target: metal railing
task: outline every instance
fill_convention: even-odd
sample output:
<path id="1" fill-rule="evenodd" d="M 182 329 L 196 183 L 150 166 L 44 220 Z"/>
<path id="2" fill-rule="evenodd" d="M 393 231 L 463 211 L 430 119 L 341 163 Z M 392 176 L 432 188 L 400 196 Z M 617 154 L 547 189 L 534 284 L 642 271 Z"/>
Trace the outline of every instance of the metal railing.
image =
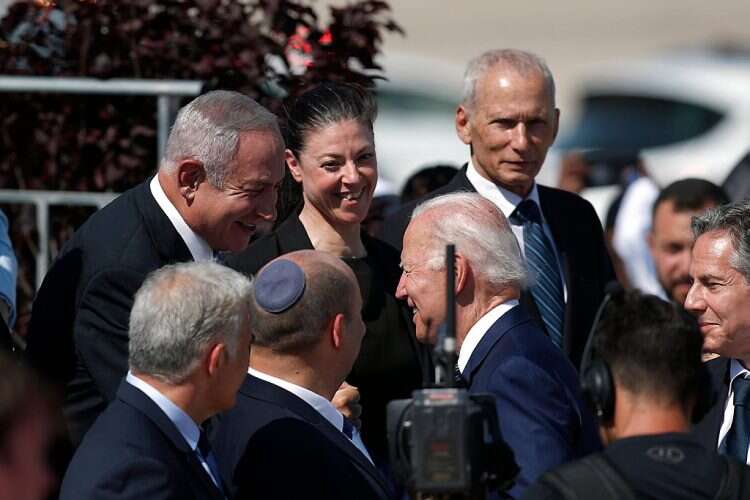
<path id="1" fill-rule="evenodd" d="M 131 95 L 152 96 L 157 98 L 157 158 L 161 158 L 165 149 L 170 126 L 174 119 L 176 108 L 177 98 L 198 96 L 204 83 L 194 80 L 166 80 L 120 79 L 101 80 L 92 78 L 60 77 L 0 76 L 0 92 L 15 93 L 85 94 L 94 95 Z M 39 244 L 39 251 L 36 257 L 36 289 L 40 286 L 49 266 L 49 205 L 88 206 L 103 207 L 118 196 L 113 193 L 71 192 L 59 191 L 27 190 L 0 190 L 0 203 L 33 204 L 36 208 L 36 216 Z"/>
<path id="2" fill-rule="evenodd" d="M 36 213 L 36 221 L 38 233 L 38 252 L 36 256 L 36 265 L 35 288 L 38 289 L 48 269 L 49 263 L 49 205 L 86 206 L 94 206 L 98 208 L 102 208 L 116 198 L 120 194 L 112 193 L 103 193 L 33 190 L 0 190 L 0 203 L 29 204 L 35 205 Z"/>
<path id="3" fill-rule="evenodd" d="M 0 92 L 33 93 L 83 94 L 98 95 L 130 95 L 153 96 L 157 97 L 157 158 L 161 158 L 164 151 L 170 126 L 173 120 L 175 98 L 196 96 L 200 93 L 203 83 L 196 80 L 156 80 L 134 79 L 117 79 L 103 80 L 79 77 L 36 77 L 14 76 L 0 76 Z"/>

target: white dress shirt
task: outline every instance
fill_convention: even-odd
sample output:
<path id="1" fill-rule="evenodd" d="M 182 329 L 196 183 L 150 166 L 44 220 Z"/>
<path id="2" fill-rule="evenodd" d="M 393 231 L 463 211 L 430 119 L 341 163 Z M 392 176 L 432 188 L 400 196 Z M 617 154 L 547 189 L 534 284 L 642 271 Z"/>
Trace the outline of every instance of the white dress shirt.
<path id="1" fill-rule="evenodd" d="M 480 318 L 469 330 L 461 346 L 457 363 L 460 372 L 463 373 L 466 366 L 472 354 L 483 337 L 495 322 L 514 307 L 519 304 L 519 300 L 510 300 L 491 309 Z"/>
<path id="2" fill-rule="evenodd" d="M 469 160 L 466 173 L 467 178 L 478 194 L 487 199 L 497 206 L 506 217 L 519 244 L 522 254 L 525 259 L 525 250 L 522 224 L 515 224 L 511 221 L 510 216 L 524 199 L 510 191 L 481 176 L 474 166 L 471 160 Z M 537 187 L 535 183 L 526 198 L 535 202 L 539 208 L 542 220 L 542 226 L 545 234 L 553 248 L 556 257 L 562 283 L 564 301 L 567 302 L 567 290 L 565 276 L 554 238 L 542 211 Z"/>
<path id="3" fill-rule="evenodd" d="M 730 373 L 729 390 L 723 420 L 720 428 L 717 448 L 723 441 L 730 429 L 733 421 L 734 413 L 734 402 L 733 404 L 734 394 L 732 384 L 736 378 L 741 376 L 745 378 L 750 378 L 750 371 L 743 366 L 737 359 L 732 359 L 730 363 Z M 746 463 L 750 465 L 750 446 L 746 458 Z"/>
<path id="4" fill-rule="evenodd" d="M 158 205 L 169 219 L 173 226 L 187 246 L 195 262 L 210 260 L 214 258 L 214 254 L 211 248 L 206 241 L 191 229 L 165 194 L 158 180 L 158 175 L 155 175 L 150 182 L 150 189 L 153 196 Z"/>
<path id="5" fill-rule="evenodd" d="M 277 386 L 293 394 L 303 400 L 315 410 L 337 429 L 343 433 L 344 416 L 335 408 L 331 402 L 318 394 L 290 382 L 259 371 L 249 367 L 247 372 L 253 376 Z M 358 430 L 354 427 L 353 431 L 351 441 L 372 464 L 372 460 L 362 440 Z"/>
<path id="6" fill-rule="evenodd" d="M 200 429 L 193 419 L 180 408 L 151 385 L 134 375 L 129 370 L 126 377 L 126 382 L 138 389 L 142 392 L 157 405 L 175 426 L 198 458 L 202 466 L 206 471 L 216 486 L 221 490 L 220 479 L 214 476 L 208 464 L 202 455 L 197 449 L 200 436 Z"/>

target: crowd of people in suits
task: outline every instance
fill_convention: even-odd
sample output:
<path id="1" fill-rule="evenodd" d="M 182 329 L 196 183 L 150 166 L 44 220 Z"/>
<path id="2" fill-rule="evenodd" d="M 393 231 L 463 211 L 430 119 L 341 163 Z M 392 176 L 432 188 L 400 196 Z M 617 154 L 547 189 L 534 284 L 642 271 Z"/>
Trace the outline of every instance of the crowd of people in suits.
<path id="1" fill-rule="evenodd" d="M 488 498 L 744 498 L 750 487 L 750 312 L 750 202 L 730 203 L 716 186 L 691 178 L 664 188 L 650 210 L 653 221 L 646 241 L 664 298 L 612 288 L 616 276 L 602 227 L 592 206 L 578 195 L 534 182 L 560 126 L 553 77 L 542 58 L 521 50 L 486 51 L 468 64 L 455 120 L 457 135 L 467 146 L 467 163 L 443 186 L 403 206 L 383 220 L 379 237 L 365 230 L 379 174 L 373 126 L 377 111 L 372 92 L 350 83 L 322 83 L 305 92 L 287 109 L 283 123 L 253 100 L 237 92 L 212 91 L 193 100 L 179 111 L 156 174 L 88 218 L 57 256 L 35 298 L 24 357 L 35 371 L 0 357 L 0 498 L 41 498 L 56 485 L 43 453 L 53 440 L 59 452 L 60 499 L 401 498 L 414 492 L 396 482 L 388 457 L 385 405 L 435 381 L 431 350 L 446 319 L 445 245 L 455 244 L 455 321 L 458 383 L 470 393 L 493 396 L 501 435 L 512 451 L 520 472 L 509 490 L 488 492 Z M 36 464 L 36 491 L 23 490 L 22 476 L 13 470 L 23 461 Z M 17 436 L 34 435 L 33 456 L 23 458 Z M 55 432 L 54 393 L 61 396 L 63 432 Z"/>

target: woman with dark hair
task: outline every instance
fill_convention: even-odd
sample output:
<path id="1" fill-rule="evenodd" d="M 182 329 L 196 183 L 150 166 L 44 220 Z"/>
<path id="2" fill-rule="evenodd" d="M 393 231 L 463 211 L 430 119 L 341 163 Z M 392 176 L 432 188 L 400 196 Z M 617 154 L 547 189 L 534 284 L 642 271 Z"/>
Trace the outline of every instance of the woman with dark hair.
<path id="1" fill-rule="evenodd" d="M 317 86 L 301 95 L 289 110 L 286 132 L 286 162 L 292 179 L 302 187 L 302 204 L 279 224 L 275 232 L 258 240 L 242 253 L 227 259 L 229 265 L 247 274 L 254 274 L 266 263 L 280 255 L 302 249 L 315 249 L 337 255 L 351 267 L 357 277 L 363 298 L 363 315 L 366 331 L 359 357 L 347 381 L 360 389 L 362 409 L 362 435 L 377 465 L 387 461 L 385 406 L 389 400 L 410 397 L 412 390 L 421 387 L 423 379 L 429 376 L 430 364 L 427 349 L 417 342 L 413 331 L 412 314 L 407 305 L 394 297 L 400 273 L 398 252 L 383 242 L 367 235 L 360 227 L 370 207 L 378 176 L 373 127 L 377 111 L 373 96 L 369 91 L 350 84 L 326 83 Z"/>

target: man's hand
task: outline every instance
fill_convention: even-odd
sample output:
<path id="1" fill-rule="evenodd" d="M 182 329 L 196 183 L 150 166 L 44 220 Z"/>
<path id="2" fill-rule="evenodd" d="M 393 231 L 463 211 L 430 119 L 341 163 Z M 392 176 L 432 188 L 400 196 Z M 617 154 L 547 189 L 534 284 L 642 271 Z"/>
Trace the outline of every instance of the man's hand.
<path id="1" fill-rule="evenodd" d="M 332 400 L 334 407 L 348 419 L 359 430 L 361 426 L 361 421 L 359 418 L 362 412 L 362 406 L 359 404 L 360 396 L 358 388 L 350 385 L 346 382 L 343 382 L 335 394 Z"/>

